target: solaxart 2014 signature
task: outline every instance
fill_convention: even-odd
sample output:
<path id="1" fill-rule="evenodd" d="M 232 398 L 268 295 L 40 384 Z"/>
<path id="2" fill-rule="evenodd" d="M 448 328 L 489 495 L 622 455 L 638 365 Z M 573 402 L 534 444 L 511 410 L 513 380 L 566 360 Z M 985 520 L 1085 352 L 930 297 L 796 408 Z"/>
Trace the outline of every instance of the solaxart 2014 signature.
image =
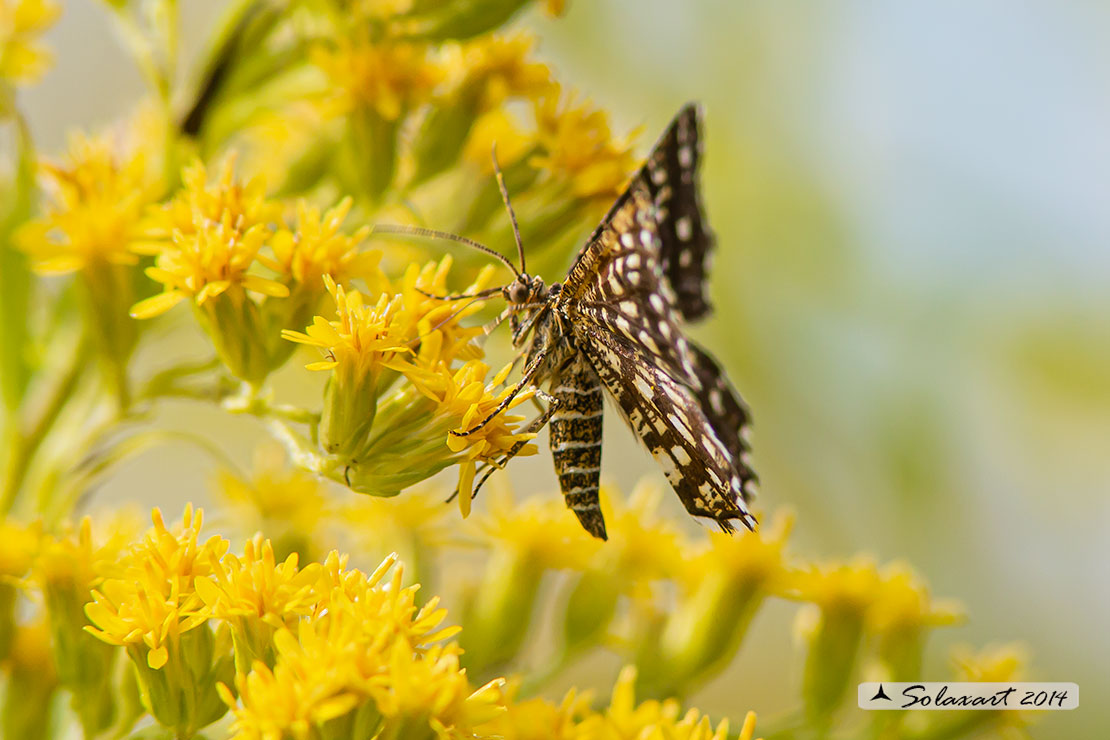
<path id="1" fill-rule="evenodd" d="M 858 696 L 860 708 L 871 710 L 1066 710 L 1078 707 L 1078 686 L 1074 683 L 1032 683 L 942 682 L 866 682 L 859 685 Z"/>

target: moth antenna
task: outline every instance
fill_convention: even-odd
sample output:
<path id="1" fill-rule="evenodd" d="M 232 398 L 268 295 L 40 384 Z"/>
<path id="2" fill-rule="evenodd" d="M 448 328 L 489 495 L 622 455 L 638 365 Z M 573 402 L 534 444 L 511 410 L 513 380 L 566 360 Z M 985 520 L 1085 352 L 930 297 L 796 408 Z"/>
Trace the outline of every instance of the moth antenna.
<path id="1" fill-rule="evenodd" d="M 525 253 L 516 215 L 511 204 L 508 191 L 503 174 L 498 162 L 496 154 L 496 142 L 491 149 L 491 157 L 494 170 L 502 199 L 510 217 L 512 228 L 520 262 L 520 273 L 526 273 Z"/>
<path id="2" fill-rule="evenodd" d="M 424 227 L 389 224 L 376 224 L 371 229 L 371 234 L 390 234 L 405 235 L 439 239 L 463 244 L 492 256 L 510 269 L 517 278 L 522 275 L 509 259 L 500 253 L 480 243 L 469 238 L 447 232 L 430 229 Z"/>

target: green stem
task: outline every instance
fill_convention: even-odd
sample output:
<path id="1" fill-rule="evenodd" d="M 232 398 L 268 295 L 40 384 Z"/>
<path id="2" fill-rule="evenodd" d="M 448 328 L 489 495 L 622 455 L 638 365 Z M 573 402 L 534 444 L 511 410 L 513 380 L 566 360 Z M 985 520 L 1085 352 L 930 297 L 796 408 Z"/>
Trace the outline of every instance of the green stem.
<path id="1" fill-rule="evenodd" d="M 21 436 L 17 435 L 13 441 L 13 448 L 2 493 L 0 493 L 0 516 L 5 516 L 11 511 L 22 488 L 27 474 L 38 451 L 76 389 L 87 365 L 86 348 L 83 341 L 72 356 L 68 367 L 55 388 L 38 419 L 27 433 Z"/>

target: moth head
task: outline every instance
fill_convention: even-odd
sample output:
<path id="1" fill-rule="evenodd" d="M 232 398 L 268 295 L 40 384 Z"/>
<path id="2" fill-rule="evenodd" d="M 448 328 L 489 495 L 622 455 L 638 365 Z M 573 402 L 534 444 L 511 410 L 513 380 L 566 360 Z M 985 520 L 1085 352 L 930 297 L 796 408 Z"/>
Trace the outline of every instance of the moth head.
<path id="1" fill-rule="evenodd" d="M 521 273 L 511 282 L 502 289 L 502 293 L 506 301 L 512 304 L 521 305 L 543 301 L 547 297 L 548 291 L 542 279 L 537 276 L 530 276 L 526 273 Z"/>

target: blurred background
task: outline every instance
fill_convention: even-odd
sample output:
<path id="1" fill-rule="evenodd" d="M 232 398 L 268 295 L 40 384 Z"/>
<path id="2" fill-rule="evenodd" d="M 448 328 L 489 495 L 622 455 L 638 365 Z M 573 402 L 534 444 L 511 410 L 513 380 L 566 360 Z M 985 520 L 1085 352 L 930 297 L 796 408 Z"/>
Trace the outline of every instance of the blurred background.
<path id="1" fill-rule="evenodd" d="M 799 513 L 795 547 L 810 556 L 847 557 L 859 550 L 910 561 L 941 596 L 962 600 L 970 617 L 966 626 L 937 633 L 924 679 L 942 676 L 946 644 L 1024 641 L 1033 657 L 1029 680 L 1079 682 L 1083 708 L 1047 714 L 1032 730 L 1036 737 L 1093 737 L 1110 725 L 1110 678 L 1110 298 L 1110 6 L 1094 2 L 994 2 L 810 3 L 638 0 L 572 1 L 565 19 L 530 14 L 520 21 L 541 37 L 540 56 L 614 116 L 617 131 L 643 125 L 643 151 L 685 100 L 706 105 L 705 199 L 719 242 L 711 285 L 717 314 L 692 332 L 719 357 L 755 412 L 754 460 L 762 478 L 760 507 L 791 506 Z M 46 37 L 59 62 L 22 100 L 43 150 L 62 147 L 67 131 L 107 123 L 143 93 L 142 81 L 114 40 L 103 9 L 91 0 L 69 0 L 61 21 Z M 693 699 L 710 714 L 748 706 L 767 712 L 786 708 L 800 666 L 780 662 L 790 637 L 792 609 L 765 609 L 735 666 Z M 213 465 L 190 449 L 159 448 L 123 468 L 105 496 L 173 510 L 185 499 L 202 503 Z M 606 431 L 606 474 L 625 490 L 656 467 L 612 417 Z M 213 416 L 233 453 L 248 456 L 260 434 L 250 421 L 184 406 L 173 413 Z M 510 473 L 521 495 L 557 489 L 548 456 L 542 455 L 515 463 Z M 222 6 L 215 0 L 184 2 L 186 54 L 193 51 Z M 677 500 L 667 500 L 668 513 L 685 520 Z"/>

